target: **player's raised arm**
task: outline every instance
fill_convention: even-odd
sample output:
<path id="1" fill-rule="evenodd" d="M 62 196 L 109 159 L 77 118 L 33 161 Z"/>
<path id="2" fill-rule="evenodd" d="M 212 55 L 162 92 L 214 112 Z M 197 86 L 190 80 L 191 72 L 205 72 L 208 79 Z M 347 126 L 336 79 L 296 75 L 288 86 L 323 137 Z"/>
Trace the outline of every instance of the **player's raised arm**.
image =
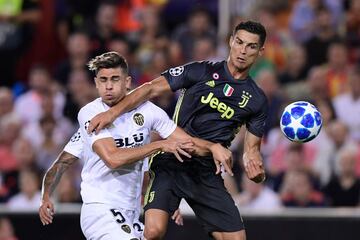
<path id="1" fill-rule="evenodd" d="M 113 138 L 104 138 L 95 141 L 93 145 L 93 149 L 105 163 L 108 167 L 112 169 L 116 169 L 124 165 L 132 163 L 142 159 L 158 151 L 173 153 L 179 161 L 183 161 L 179 154 L 181 154 L 187 157 L 191 157 L 184 149 L 190 148 L 194 144 L 190 141 L 175 141 L 170 139 L 166 140 L 156 141 L 146 145 L 134 148 L 117 148 Z"/>
<path id="2" fill-rule="evenodd" d="M 98 134 L 100 130 L 107 126 L 115 120 L 120 115 L 133 109 L 148 100 L 158 96 L 164 93 L 164 92 L 171 91 L 170 85 L 169 84 L 165 77 L 161 76 L 149 82 L 145 83 L 138 87 L 132 91 L 127 95 L 119 102 L 108 110 L 104 112 L 98 114 L 93 118 L 92 118 L 88 127 L 88 133 L 95 131 L 95 134 Z"/>
<path id="3" fill-rule="evenodd" d="M 261 142 L 261 138 L 256 136 L 248 131 L 246 131 L 244 143 L 244 148 L 243 161 L 246 174 L 249 179 L 257 183 L 259 183 L 265 180 L 265 172 L 264 170 L 262 157 L 260 151 Z"/>
<path id="4" fill-rule="evenodd" d="M 78 160 L 77 157 L 65 151 L 62 151 L 52 165 L 47 171 L 44 176 L 42 184 L 41 199 L 41 204 L 39 210 L 39 215 L 42 223 L 45 225 L 52 223 L 54 212 L 54 206 L 50 198 L 51 195 L 58 184 L 63 174 L 74 162 Z"/>

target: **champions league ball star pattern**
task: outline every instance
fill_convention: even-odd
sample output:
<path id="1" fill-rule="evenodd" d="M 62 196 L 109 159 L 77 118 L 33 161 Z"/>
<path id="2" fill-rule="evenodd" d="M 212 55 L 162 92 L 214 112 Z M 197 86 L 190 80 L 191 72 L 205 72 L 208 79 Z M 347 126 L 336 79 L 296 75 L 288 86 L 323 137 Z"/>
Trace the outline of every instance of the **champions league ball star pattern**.
<path id="1" fill-rule="evenodd" d="M 286 137 L 290 140 L 294 142 L 298 142 L 302 143 L 310 141 L 316 137 L 319 133 L 321 129 L 322 125 L 322 119 L 320 113 L 315 106 L 307 102 L 303 101 L 299 101 L 290 104 L 285 108 L 282 114 L 280 121 L 280 126 L 281 130 Z"/>

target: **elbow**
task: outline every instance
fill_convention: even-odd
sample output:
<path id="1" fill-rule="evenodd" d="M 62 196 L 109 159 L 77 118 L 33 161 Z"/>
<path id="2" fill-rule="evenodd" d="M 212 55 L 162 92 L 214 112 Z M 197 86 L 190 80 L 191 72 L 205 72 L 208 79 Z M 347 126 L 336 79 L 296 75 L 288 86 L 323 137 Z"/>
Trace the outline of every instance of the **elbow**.
<path id="1" fill-rule="evenodd" d="M 110 155 L 106 155 L 108 156 L 104 156 L 102 159 L 107 167 L 111 169 L 112 170 L 114 170 L 122 166 L 123 165 L 122 161 L 117 161 L 113 160 L 116 159 Z"/>

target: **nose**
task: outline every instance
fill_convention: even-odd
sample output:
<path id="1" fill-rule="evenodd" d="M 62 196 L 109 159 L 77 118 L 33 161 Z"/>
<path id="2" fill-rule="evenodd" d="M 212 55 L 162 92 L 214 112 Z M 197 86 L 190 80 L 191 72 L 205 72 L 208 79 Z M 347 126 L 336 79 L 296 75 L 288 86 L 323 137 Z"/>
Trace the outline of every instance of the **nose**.
<path id="1" fill-rule="evenodd" d="M 111 90 L 113 87 L 113 83 L 112 85 L 111 81 L 107 81 L 106 85 L 105 86 L 107 90 Z"/>
<path id="2" fill-rule="evenodd" d="M 247 49 L 245 44 L 244 44 L 240 46 L 240 51 L 244 56 L 246 53 L 246 49 Z"/>

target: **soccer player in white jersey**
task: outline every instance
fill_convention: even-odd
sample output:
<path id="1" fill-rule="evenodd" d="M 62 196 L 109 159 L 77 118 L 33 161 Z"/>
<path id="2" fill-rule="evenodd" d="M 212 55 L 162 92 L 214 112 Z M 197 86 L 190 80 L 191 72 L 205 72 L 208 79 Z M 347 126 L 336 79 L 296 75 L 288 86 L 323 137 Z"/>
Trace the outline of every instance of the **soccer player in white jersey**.
<path id="1" fill-rule="evenodd" d="M 100 97 L 82 108 L 78 114 L 81 136 L 84 142 L 83 158 L 84 164 L 82 171 L 81 195 L 83 202 L 81 213 L 81 228 L 87 239 L 138 239 L 139 237 L 134 233 L 139 214 L 138 201 L 141 195 L 142 166 L 144 158 L 155 152 L 160 151 L 174 153 L 181 162 L 180 154 L 191 157 L 183 150 L 193 148 L 198 154 L 209 152 L 219 155 L 219 150 L 226 157 L 231 158 L 231 152 L 219 145 L 198 139 L 192 138 L 174 124 L 168 117 L 165 112 L 150 102 L 146 102 L 133 110 L 116 119 L 112 125 L 100 131 L 99 135 L 87 134 L 87 126 L 91 119 L 97 114 L 105 111 L 118 102 L 125 96 L 127 90 L 130 86 L 131 79 L 128 75 L 126 60 L 114 52 L 109 52 L 96 57 L 89 64 L 89 68 L 96 73 L 95 81 Z M 150 134 L 152 130 L 158 132 L 160 136 L 168 139 L 150 143 Z"/>
<path id="2" fill-rule="evenodd" d="M 80 161 L 83 157 L 83 142 L 81 137 L 80 128 L 72 137 L 52 165 L 48 170 L 43 178 L 41 198 L 41 205 L 39 209 L 39 215 L 42 223 L 45 225 L 52 223 L 53 217 L 55 211 L 54 205 L 50 197 L 53 192 L 58 184 L 64 172 L 74 163 L 80 159 Z M 134 233 L 141 239 L 143 232 L 143 223 L 134 218 L 133 229 Z M 172 218 L 176 224 L 181 225 L 183 224 L 183 219 L 180 213 L 179 208 L 174 214 Z M 148 170 L 147 163 L 148 162 L 144 161 L 143 170 L 144 172 Z M 142 208 L 141 207 L 141 202 L 139 198 L 138 202 L 139 206 L 138 209 Z M 115 217 L 113 221 L 116 221 Z"/>

